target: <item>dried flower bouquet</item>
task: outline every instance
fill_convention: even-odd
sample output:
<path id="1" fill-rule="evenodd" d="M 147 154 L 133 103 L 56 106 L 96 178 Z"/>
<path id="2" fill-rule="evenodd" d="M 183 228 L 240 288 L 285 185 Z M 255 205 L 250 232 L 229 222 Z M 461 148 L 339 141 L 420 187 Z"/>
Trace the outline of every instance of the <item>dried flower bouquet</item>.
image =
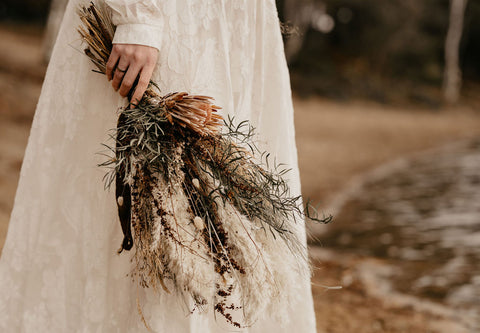
<path id="1" fill-rule="evenodd" d="M 268 308 L 272 311 L 282 312 L 277 306 L 286 301 L 278 301 L 281 291 L 295 283 L 293 271 L 308 275 L 310 271 L 306 248 L 297 237 L 296 224 L 304 222 L 305 215 L 311 218 L 308 207 L 304 215 L 301 197 L 290 197 L 287 183 L 282 177 L 287 170 L 268 170 L 266 163 L 258 162 L 268 160 L 268 155 L 260 153 L 252 141 L 253 131 L 246 121 L 234 126 L 233 119 L 223 120 L 210 97 L 193 95 L 182 92 L 160 96 L 153 81 L 137 106 L 120 110 L 114 137 L 115 145 L 111 149 L 113 156 L 101 165 L 111 170 L 105 177 L 107 187 L 115 182 L 118 211 L 124 235 L 124 240 L 119 251 L 131 249 L 135 244 L 135 265 L 132 275 L 141 286 L 173 291 L 196 308 L 203 309 L 210 307 L 225 317 L 228 322 L 237 327 L 249 325 Z M 78 10 L 82 23 L 78 30 L 86 44 L 85 53 L 103 75 L 111 49 L 115 28 L 106 7 L 92 4 Z M 315 221 L 328 222 L 329 218 L 321 220 L 313 217 Z"/>

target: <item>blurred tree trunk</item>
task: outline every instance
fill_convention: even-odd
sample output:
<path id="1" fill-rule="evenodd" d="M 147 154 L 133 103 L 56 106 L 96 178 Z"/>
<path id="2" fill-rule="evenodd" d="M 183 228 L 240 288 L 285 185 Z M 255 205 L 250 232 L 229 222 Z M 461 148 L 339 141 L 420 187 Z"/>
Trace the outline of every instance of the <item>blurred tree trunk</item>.
<path id="1" fill-rule="evenodd" d="M 462 34 L 464 17 L 467 0 L 450 0 L 450 9 L 449 26 L 445 43 L 445 66 L 443 87 L 445 100 L 449 103 L 454 103 L 458 101 L 460 94 L 461 84 L 462 82 L 461 71 L 459 63 L 459 57 L 460 45 Z"/>
<path id="2" fill-rule="evenodd" d="M 296 31 L 287 37 L 285 44 L 285 50 L 287 61 L 290 63 L 302 48 L 305 39 L 305 35 L 310 25 L 310 20 L 311 8 L 313 8 L 314 0 L 284 0 L 284 11 L 285 23 L 289 24 L 294 26 Z"/>
<path id="3" fill-rule="evenodd" d="M 44 58 L 46 62 L 48 62 L 61 24 L 68 0 L 52 0 L 50 7 L 46 29 L 44 36 L 43 43 L 43 48 Z"/>

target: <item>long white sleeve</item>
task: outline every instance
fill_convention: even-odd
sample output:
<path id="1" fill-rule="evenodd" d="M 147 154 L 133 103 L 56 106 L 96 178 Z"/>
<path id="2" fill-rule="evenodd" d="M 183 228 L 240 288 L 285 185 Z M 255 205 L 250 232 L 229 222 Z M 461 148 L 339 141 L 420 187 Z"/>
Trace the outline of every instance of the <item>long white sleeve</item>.
<path id="1" fill-rule="evenodd" d="M 106 5 L 112 9 L 112 19 L 117 28 L 114 36 L 113 43 L 137 44 L 154 47 L 160 50 L 161 46 L 161 40 L 160 36 L 164 30 L 163 27 L 164 23 L 160 0 L 105 0 Z"/>

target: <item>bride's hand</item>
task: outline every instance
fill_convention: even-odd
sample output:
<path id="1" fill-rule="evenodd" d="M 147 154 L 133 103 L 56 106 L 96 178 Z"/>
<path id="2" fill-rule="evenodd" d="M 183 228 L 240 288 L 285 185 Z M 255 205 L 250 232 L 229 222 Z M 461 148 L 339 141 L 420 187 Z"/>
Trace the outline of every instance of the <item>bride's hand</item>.
<path id="1" fill-rule="evenodd" d="M 121 96 L 126 97 L 129 93 L 138 77 L 138 81 L 135 90 L 132 95 L 130 102 L 133 104 L 138 104 L 147 88 L 149 83 L 158 58 L 158 49 L 148 46 L 132 44 L 114 44 L 109 58 L 106 65 L 106 74 L 109 81 L 111 80 L 113 88 L 120 93 Z"/>

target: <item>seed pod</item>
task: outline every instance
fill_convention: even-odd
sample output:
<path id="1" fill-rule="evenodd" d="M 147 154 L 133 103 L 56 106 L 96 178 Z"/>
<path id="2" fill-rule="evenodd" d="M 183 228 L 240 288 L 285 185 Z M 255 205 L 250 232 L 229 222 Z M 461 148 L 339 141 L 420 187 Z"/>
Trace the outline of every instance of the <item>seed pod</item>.
<path id="1" fill-rule="evenodd" d="M 202 218 L 198 216 L 196 216 L 193 220 L 195 226 L 198 230 L 202 230 L 206 227 L 205 226 L 204 222 Z"/>
<path id="2" fill-rule="evenodd" d="M 192 181 L 192 183 L 196 189 L 199 189 L 200 188 L 200 184 L 198 179 L 197 178 L 193 178 Z"/>

